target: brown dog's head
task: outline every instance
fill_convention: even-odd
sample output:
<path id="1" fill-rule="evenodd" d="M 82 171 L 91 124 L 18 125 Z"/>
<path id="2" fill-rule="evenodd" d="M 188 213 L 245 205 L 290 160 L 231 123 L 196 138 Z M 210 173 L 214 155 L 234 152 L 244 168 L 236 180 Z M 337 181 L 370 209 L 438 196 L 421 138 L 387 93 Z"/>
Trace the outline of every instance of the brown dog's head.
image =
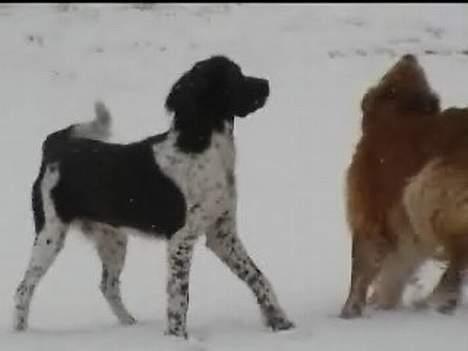
<path id="1" fill-rule="evenodd" d="M 419 64 L 417 59 L 414 55 L 408 54 L 401 57 L 399 61 L 382 77 L 378 84 L 370 89 L 365 95 L 361 103 L 361 107 L 364 115 L 363 122 L 363 127 L 379 118 L 379 115 L 390 113 L 391 114 L 409 114 L 428 115 L 440 112 L 439 100 L 438 96 L 432 90 L 428 83 L 424 70 Z"/>

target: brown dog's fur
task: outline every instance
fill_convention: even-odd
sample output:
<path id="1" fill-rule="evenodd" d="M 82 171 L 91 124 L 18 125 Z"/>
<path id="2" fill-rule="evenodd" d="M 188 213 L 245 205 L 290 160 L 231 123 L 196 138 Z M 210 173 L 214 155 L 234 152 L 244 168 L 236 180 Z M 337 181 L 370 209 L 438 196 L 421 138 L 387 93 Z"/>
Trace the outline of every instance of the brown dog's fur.
<path id="1" fill-rule="evenodd" d="M 387 72 L 377 85 L 367 92 L 362 101 L 362 134 L 347 174 L 347 215 L 352 234 L 352 263 L 351 284 L 348 298 L 341 312 L 343 318 L 360 316 L 365 305 L 369 285 L 374 284 L 373 301 L 383 308 L 393 308 L 400 300 L 403 289 L 408 279 L 424 260 L 430 257 L 449 260 L 449 266 L 432 295 L 440 298 L 439 310 L 445 312 L 452 310 L 459 301 L 461 276 L 460 272 L 465 265 L 462 254 L 468 251 L 468 109 L 451 109 L 441 112 L 438 98 L 429 85 L 423 70 L 414 55 L 405 55 Z"/>

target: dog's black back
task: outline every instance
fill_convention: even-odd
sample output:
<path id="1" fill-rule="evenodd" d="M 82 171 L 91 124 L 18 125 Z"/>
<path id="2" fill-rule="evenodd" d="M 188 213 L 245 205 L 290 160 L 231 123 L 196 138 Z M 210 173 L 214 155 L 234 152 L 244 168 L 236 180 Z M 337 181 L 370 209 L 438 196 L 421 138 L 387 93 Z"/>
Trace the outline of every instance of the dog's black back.
<path id="1" fill-rule="evenodd" d="M 75 220 L 87 220 L 109 224 L 118 227 L 129 227 L 155 235 L 169 237 L 185 224 L 186 203 L 183 195 L 175 183 L 161 171 L 154 159 L 153 145 L 166 140 L 166 134 L 157 135 L 135 143 L 127 144 L 114 144 L 81 138 L 71 137 L 72 126 L 49 135 L 43 146 L 43 159 L 40 173 L 33 187 L 33 207 L 37 233 L 44 224 L 44 214 L 40 189 L 40 185 L 46 166 L 57 164 L 60 179 L 51 194 L 57 214 L 64 223 L 69 223 Z"/>

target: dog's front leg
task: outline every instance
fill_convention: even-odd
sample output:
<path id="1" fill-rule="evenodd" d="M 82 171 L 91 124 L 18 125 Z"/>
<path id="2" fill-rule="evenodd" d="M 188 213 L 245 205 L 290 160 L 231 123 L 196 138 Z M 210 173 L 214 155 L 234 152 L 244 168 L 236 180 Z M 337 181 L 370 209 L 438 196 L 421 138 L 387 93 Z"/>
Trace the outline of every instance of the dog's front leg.
<path id="1" fill-rule="evenodd" d="M 168 271 L 167 290 L 168 297 L 167 314 L 167 329 L 166 334 L 187 338 L 186 325 L 186 321 L 189 299 L 189 275 L 193 250 L 197 237 L 190 231 L 185 228 L 178 232 L 169 240 L 167 248 Z"/>
<path id="2" fill-rule="evenodd" d="M 275 331 L 293 328 L 294 324 L 289 320 L 279 304 L 278 300 L 271 284 L 249 256 L 241 241 L 237 234 L 235 218 L 234 213 L 228 211 L 219 218 L 211 229 L 207 234 L 207 240 L 206 245 L 210 249 L 229 267 L 231 271 L 247 284 L 254 294 L 260 307 L 265 324 Z"/>

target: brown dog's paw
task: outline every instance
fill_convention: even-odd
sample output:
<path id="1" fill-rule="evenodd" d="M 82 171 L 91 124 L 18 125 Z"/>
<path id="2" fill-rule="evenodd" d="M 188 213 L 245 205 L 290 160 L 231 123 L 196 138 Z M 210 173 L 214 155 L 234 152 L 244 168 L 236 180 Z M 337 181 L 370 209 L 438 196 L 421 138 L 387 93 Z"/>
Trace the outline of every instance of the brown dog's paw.
<path id="1" fill-rule="evenodd" d="M 345 319 L 352 319 L 357 318 L 362 316 L 362 309 L 360 305 L 356 304 L 353 304 L 349 305 L 345 305 L 342 310 L 340 314 L 340 318 Z"/>

